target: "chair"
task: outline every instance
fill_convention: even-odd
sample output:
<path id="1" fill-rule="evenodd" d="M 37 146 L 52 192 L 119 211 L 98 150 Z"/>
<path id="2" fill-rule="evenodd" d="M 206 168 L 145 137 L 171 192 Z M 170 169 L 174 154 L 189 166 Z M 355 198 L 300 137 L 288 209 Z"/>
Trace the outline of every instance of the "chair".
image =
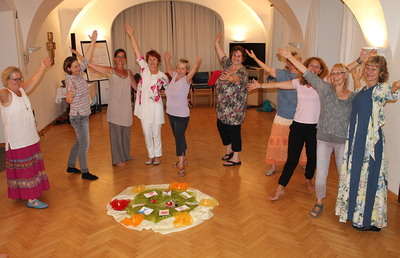
<path id="1" fill-rule="evenodd" d="M 210 106 L 212 106 L 213 100 L 213 88 L 208 83 L 208 81 L 210 77 L 210 72 L 198 72 L 193 76 L 192 80 L 192 84 L 193 102 L 193 106 L 197 105 L 196 104 L 196 97 L 199 95 L 208 95 L 209 99 Z"/>

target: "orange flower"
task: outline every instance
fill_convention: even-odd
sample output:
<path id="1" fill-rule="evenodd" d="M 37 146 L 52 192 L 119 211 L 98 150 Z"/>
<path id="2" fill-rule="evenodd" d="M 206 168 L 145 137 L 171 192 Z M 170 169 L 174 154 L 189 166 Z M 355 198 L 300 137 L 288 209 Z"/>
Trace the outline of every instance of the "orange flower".
<path id="1" fill-rule="evenodd" d="M 199 204 L 203 206 L 210 207 L 214 207 L 219 205 L 219 203 L 214 199 L 202 199 Z"/>
<path id="2" fill-rule="evenodd" d="M 144 185 L 137 185 L 139 186 L 134 186 L 132 190 L 133 193 L 137 194 L 145 190 L 146 188 L 146 186 Z"/>
<path id="3" fill-rule="evenodd" d="M 191 215 L 189 213 L 185 212 L 179 212 L 174 214 L 175 219 L 173 223 L 174 223 L 174 227 L 184 227 L 192 224 L 193 223 L 193 219 Z"/>
<path id="4" fill-rule="evenodd" d="M 177 182 L 174 182 L 169 185 L 169 189 L 183 190 L 187 190 L 189 188 L 189 184 L 186 182 L 181 183 Z"/>
<path id="5" fill-rule="evenodd" d="M 132 226 L 136 227 L 142 222 L 144 218 L 144 214 L 132 214 L 131 218 L 126 217 L 122 220 L 119 222 L 127 226 Z"/>

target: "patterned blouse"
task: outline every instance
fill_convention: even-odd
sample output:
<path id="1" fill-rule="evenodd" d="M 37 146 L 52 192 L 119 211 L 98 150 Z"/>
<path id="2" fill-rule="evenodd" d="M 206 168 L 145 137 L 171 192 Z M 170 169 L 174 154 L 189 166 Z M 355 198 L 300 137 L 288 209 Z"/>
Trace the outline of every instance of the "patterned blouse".
<path id="1" fill-rule="evenodd" d="M 232 74 L 232 76 L 239 76 L 240 80 L 240 84 L 236 84 L 218 79 L 216 83 L 217 103 L 216 111 L 217 113 L 217 118 L 223 123 L 229 125 L 239 125 L 243 123 L 245 116 L 247 104 L 247 90 L 246 85 L 248 81 L 248 74 L 246 68 L 242 67 Z M 221 60 L 223 68 L 223 72 L 227 72 L 232 65 L 232 61 L 225 55 Z"/>
<path id="2" fill-rule="evenodd" d="M 71 90 L 74 94 L 73 102 L 70 105 L 70 116 L 77 116 L 78 114 L 81 116 L 87 116 L 91 114 L 90 106 L 91 102 L 89 90 L 88 85 L 86 81 L 81 74 L 77 75 L 66 74 L 66 80 L 65 78 L 66 88 L 67 92 Z M 85 70 L 89 62 L 89 61 L 83 58 L 80 64 L 81 73 Z"/>

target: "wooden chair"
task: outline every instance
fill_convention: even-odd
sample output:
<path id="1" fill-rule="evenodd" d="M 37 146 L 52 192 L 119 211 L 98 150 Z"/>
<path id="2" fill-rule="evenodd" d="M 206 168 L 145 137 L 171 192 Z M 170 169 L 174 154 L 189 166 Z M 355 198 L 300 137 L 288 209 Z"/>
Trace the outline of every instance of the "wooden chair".
<path id="1" fill-rule="evenodd" d="M 192 81 L 192 86 L 193 106 L 197 105 L 196 104 L 196 99 L 198 95 L 207 95 L 209 99 L 210 106 L 212 106 L 213 100 L 213 88 L 208 83 L 208 81 L 210 77 L 210 72 L 198 72 L 193 76 Z"/>

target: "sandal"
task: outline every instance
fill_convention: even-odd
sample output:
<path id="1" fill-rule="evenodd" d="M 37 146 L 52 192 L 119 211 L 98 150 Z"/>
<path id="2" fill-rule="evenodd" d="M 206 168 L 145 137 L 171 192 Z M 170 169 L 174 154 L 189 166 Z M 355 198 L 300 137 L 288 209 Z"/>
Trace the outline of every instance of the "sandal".
<path id="1" fill-rule="evenodd" d="M 221 159 L 224 161 L 230 160 L 233 156 L 235 154 L 232 152 L 228 154 L 225 154 Z"/>
<path id="2" fill-rule="evenodd" d="M 313 208 L 310 212 L 310 216 L 313 218 L 316 218 L 322 213 L 323 209 L 323 204 L 315 204 Z M 319 208 L 319 210 L 316 210 L 314 209 Z"/>
<path id="3" fill-rule="evenodd" d="M 172 166 L 174 168 L 178 168 L 179 166 L 179 162 L 175 162 Z M 186 159 L 183 163 L 184 166 L 187 166 L 188 165 L 188 161 Z"/>
<path id="4" fill-rule="evenodd" d="M 183 168 L 181 169 L 179 169 L 178 174 L 179 177 L 181 177 L 185 176 L 185 172 Z"/>

